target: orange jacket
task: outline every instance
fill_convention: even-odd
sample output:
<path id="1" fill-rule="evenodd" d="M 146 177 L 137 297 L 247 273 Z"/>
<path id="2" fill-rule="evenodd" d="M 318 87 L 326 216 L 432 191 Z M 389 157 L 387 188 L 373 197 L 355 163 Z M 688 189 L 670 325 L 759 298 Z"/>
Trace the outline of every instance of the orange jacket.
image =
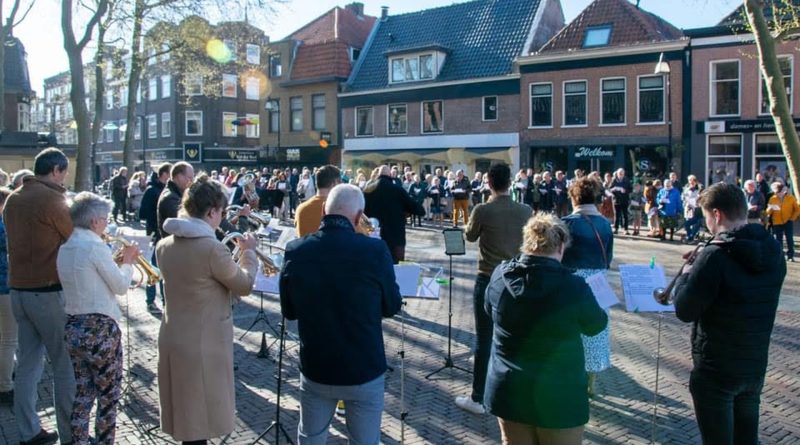
<path id="1" fill-rule="evenodd" d="M 772 217 L 772 223 L 775 225 L 782 225 L 790 221 L 794 221 L 800 217 L 800 208 L 795 197 L 788 193 L 784 195 L 783 199 L 780 199 L 777 195 L 773 195 L 769 200 L 766 211 L 767 215 Z M 780 210 L 773 210 L 770 206 L 776 206 L 780 207 Z"/>

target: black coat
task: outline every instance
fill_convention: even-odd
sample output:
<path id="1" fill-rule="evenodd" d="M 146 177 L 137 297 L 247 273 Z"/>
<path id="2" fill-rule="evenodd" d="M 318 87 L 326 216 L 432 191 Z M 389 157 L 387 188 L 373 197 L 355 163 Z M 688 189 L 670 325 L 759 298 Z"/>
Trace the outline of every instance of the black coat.
<path id="1" fill-rule="evenodd" d="M 695 369 L 730 377 L 763 377 L 766 371 L 770 338 L 774 323 L 780 292 L 786 273 L 786 264 L 780 244 L 759 224 L 749 224 L 735 231 L 718 235 L 713 243 L 702 249 L 688 272 L 680 276 L 676 282 L 674 303 L 677 317 L 686 322 L 693 322 L 691 338 L 693 360 Z"/>
<path id="2" fill-rule="evenodd" d="M 607 315 L 599 306 L 585 281 L 553 259 L 523 255 L 497 266 L 486 291 L 485 308 L 493 320 L 493 344 L 485 388 L 484 403 L 492 414 L 504 419 L 544 428 L 570 428 L 585 424 L 590 419 L 583 345 L 580 334 L 596 335 L 607 326 Z"/>
<path id="3" fill-rule="evenodd" d="M 157 215 L 157 226 L 162 238 L 164 238 L 170 235 L 163 230 L 163 225 L 166 219 L 176 217 L 181 204 L 182 193 L 178 187 L 172 180 L 169 180 L 166 186 L 163 190 L 158 200 Z"/>
<path id="4" fill-rule="evenodd" d="M 370 185 L 365 193 L 365 214 L 369 217 L 377 218 L 380 224 L 380 231 L 381 237 L 391 249 L 400 246 L 406 246 L 405 226 L 407 213 L 422 216 L 426 215 L 422 205 L 414 201 L 402 187 L 394 184 L 392 178 L 385 176 L 380 176 L 376 184 Z"/>
<path id="5" fill-rule="evenodd" d="M 612 190 L 615 200 L 616 205 L 627 208 L 629 204 L 630 200 L 630 194 L 632 191 L 632 185 L 629 179 L 625 177 L 621 180 L 615 176 L 613 180 L 611 185 L 611 189 L 619 188 L 623 190 Z"/>
<path id="6" fill-rule="evenodd" d="M 146 221 L 146 234 L 149 236 L 154 236 L 156 241 L 160 238 L 160 232 L 158 229 L 158 218 L 157 213 L 159 197 L 163 190 L 165 185 L 156 179 L 155 181 L 150 181 L 143 195 L 139 211 L 139 219 Z"/>

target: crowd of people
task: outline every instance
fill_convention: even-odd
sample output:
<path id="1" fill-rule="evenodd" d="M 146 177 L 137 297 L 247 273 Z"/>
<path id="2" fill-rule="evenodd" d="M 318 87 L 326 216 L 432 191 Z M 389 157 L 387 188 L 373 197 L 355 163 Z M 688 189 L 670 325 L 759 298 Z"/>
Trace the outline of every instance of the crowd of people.
<path id="1" fill-rule="evenodd" d="M 454 227 L 463 221 L 466 240 L 479 243 L 473 296 L 475 339 L 471 394 L 454 397 L 456 406 L 473 413 L 497 415 L 504 444 L 544 443 L 574 445 L 581 443 L 597 374 L 611 367 L 610 312 L 600 307 L 586 281 L 590 277 L 605 277 L 613 261 L 615 233 L 638 233 L 645 218 L 651 235 L 663 239 L 682 227 L 691 242 L 703 226 L 712 237 L 709 245 L 687 261 L 674 288 L 676 315 L 692 324 L 693 361 L 690 388 L 703 443 L 757 443 L 758 402 L 766 370 L 768 345 L 786 267 L 781 242 L 787 238 L 792 259 L 792 223 L 800 214 L 796 201 L 783 182 L 746 181 L 744 188 L 720 183 L 704 189 L 691 174 L 682 188 L 675 173 L 663 181 L 628 179 L 623 169 L 605 175 L 519 172 L 514 178 L 507 165 L 498 164 L 470 179 L 464 171 L 437 171 L 425 176 L 383 164 L 367 174 L 326 166 L 313 169 L 196 172 L 190 163 L 158 165 L 149 178 L 120 169 L 109 183 L 110 200 L 89 191 L 66 198 L 67 156 L 52 147 L 37 154 L 33 170 L 1 175 L 0 204 L 0 293 L 0 403 L 13 404 L 22 445 L 115 443 L 116 417 L 124 373 L 118 296 L 126 294 L 141 250 L 132 244 L 113 255 L 106 238 L 110 223 L 131 218 L 143 220 L 155 247 L 150 261 L 160 269 L 162 282 L 146 288 L 148 311 L 161 312 L 155 300 L 160 287 L 163 311 L 158 339 L 158 386 L 161 429 L 178 442 L 199 445 L 234 431 L 236 404 L 233 371 L 233 307 L 253 289 L 259 265 L 256 236 L 245 232 L 233 249 L 220 241 L 256 210 L 268 210 L 273 217 L 294 225 L 299 237 L 287 245 L 279 280 L 281 315 L 297 322 L 300 339 L 300 419 L 297 434 L 299 444 L 324 444 L 334 411 L 346 412 L 348 435 L 354 443 L 379 444 L 386 364 L 381 320 L 399 313 L 402 303 L 393 265 L 405 260 L 406 224 L 422 224 L 427 217 L 440 225 L 448 212 Z M 52 365 L 57 433 L 42 429 L 36 409 L 45 352 Z M 379 224 L 379 239 L 362 235 L 374 229 L 373 217 Z M 91 411 L 97 405 L 92 439 L 90 435 Z"/>

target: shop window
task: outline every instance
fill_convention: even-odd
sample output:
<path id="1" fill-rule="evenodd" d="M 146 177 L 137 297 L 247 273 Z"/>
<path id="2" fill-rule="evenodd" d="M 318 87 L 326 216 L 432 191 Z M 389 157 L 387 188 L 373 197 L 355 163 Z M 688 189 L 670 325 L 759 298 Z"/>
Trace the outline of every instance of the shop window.
<path id="1" fill-rule="evenodd" d="M 783 82 L 787 97 L 790 111 L 792 110 L 793 106 L 792 90 L 793 60 L 792 56 L 779 56 L 778 59 L 779 64 L 783 78 Z M 760 114 L 765 115 L 770 113 L 769 108 L 769 96 L 767 90 L 766 83 L 760 70 L 759 70 L 761 82 L 760 99 L 761 108 L 760 109 Z"/>
<path id="2" fill-rule="evenodd" d="M 776 134 L 770 134 L 766 135 L 755 135 L 755 163 L 756 173 L 761 173 L 764 177 L 769 185 L 776 180 L 781 179 L 785 182 L 788 177 L 788 169 L 787 162 L 778 138 Z"/>
<path id="3" fill-rule="evenodd" d="M 482 121 L 496 121 L 498 114 L 497 115 L 498 107 L 498 96 L 490 96 L 488 97 L 483 97 L 482 102 Z"/>
<path id="4" fill-rule="evenodd" d="M 625 124 L 626 120 L 625 116 L 626 106 L 626 82 L 624 78 L 618 78 L 614 79 L 602 79 L 602 108 L 601 113 L 603 125 L 612 125 Z"/>
<path id="5" fill-rule="evenodd" d="M 407 107 L 404 103 L 403 105 L 390 105 L 387 107 L 388 111 L 388 134 L 393 135 L 407 134 Z"/>
<path id="6" fill-rule="evenodd" d="M 711 67 L 711 116 L 732 116 L 739 115 L 739 60 L 734 61 L 712 62 Z"/>
<path id="7" fill-rule="evenodd" d="M 530 127 L 552 127 L 552 92 L 553 88 L 551 83 L 543 83 L 541 84 L 530 84 L 530 98 L 531 102 L 530 111 L 531 120 Z"/>
<path id="8" fill-rule="evenodd" d="M 442 101 L 430 101 L 426 102 L 422 102 L 422 133 L 439 133 L 443 132 L 443 120 L 442 107 L 443 105 Z"/>
<path id="9" fill-rule="evenodd" d="M 708 136 L 708 169 L 707 182 L 710 184 L 721 182 L 732 184 L 737 184 L 741 174 L 741 155 L 742 149 L 741 145 L 742 139 L 742 135 L 718 135 L 718 136 Z"/>
<path id="10" fill-rule="evenodd" d="M 638 122 L 643 123 L 664 123 L 664 77 L 660 75 L 657 76 L 643 76 L 638 79 L 639 92 L 638 105 Z"/>
<path id="11" fill-rule="evenodd" d="M 373 134 L 374 114 L 373 107 L 358 107 L 356 110 L 356 136 L 372 136 Z"/>
<path id="12" fill-rule="evenodd" d="M 564 126 L 586 126 L 587 122 L 587 108 L 586 104 L 587 98 L 587 81 L 564 82 Z"/>

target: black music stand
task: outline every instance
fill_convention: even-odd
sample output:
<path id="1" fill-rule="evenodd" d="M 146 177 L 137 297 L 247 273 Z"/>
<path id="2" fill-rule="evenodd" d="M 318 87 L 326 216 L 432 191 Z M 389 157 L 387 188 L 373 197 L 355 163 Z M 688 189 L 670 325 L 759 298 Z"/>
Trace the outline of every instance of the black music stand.
<path id="1" fill-rule="evenodd" d="M 447 353 L 443 366 L 427 375 L 425 378 L 429 379 L 443 370 L 451 368 L 456 369 L 471 374 L 470 370 L 458 366 L 454 364 L 451 353 L 452 345 L 452 318 L 453 314 L 452 309 L 453 283 L 454 279 L 453 274 L 453 256 L 466 254 L 466 249 L 463 234 L 463 230 L 456 228 L 443 229 L 445 244 L 445 253 L 449 258 L 449 273 L 448 322 L 448 330 Z"/>
<path id="2" fill-rule="evenodd" d="M 268 428 L 261 433 L 250 445 L 254 445 L 261 441 L 274 427 L 275 431 L 275 445 L 279 443 L 281 432 L 288 443 L 294 445 L 294 443 L 280 421 L 281 404 L 280 406 L 281 399 L 282 377 L 281 379 L 282 369 L 282 361 L 285 343 L 285 318 L 282 316 L 280 328 L 278 362 L 277 375 L 277 383 L 276 406 L 275 418 Z"/>

